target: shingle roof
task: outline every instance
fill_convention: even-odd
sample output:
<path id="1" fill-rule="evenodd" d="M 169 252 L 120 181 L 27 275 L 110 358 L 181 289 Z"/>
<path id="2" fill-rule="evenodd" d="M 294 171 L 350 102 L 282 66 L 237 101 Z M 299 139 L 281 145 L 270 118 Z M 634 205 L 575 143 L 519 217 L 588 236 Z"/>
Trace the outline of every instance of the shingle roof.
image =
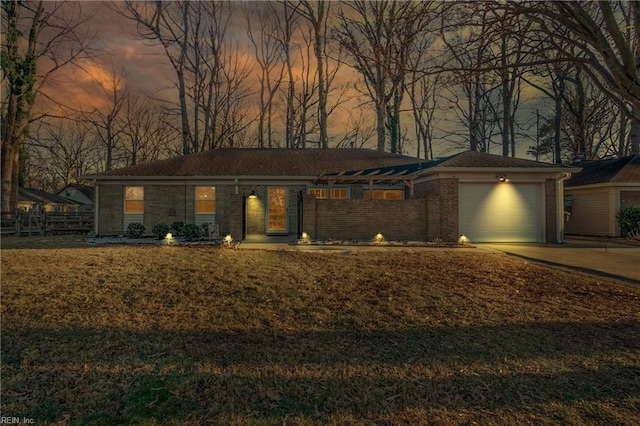
<path id="1" fill-rule="evenodd" d="M 318 176 L 326 173 L 411 163 L 415 162 L 417 158 L 365 149 L 269 149 L 230 148 L 226 149 L 217 149 L 190 155 L 181 156 L 165 160 L 108 171 L 91 177 L 101 178 L 114 177 L 146 177 L 167 176 L 171 177 L 190 176 Z"/>
<path id="2" fill-rule="evenodd" d="M 93 187 L 76 183 L 70 183 L 57 193 L 59 194 L 57 195 L 65 196 L 60 194 L 62 192 L 69 188 L 74 188 L 83 194 L 89 199 L 93 201 L 94 199 L 94 192 L 95 192 Z"/>
<path id="3" fill-rule="evenodd" d="M 19 201 L 36 203 L 37 204 L 59 204 L 63 205 L 68 204 L 78 204 L 74 201 L 45 191 L 35 189 L 20 187 L 18 193 Z"/>
<path id="4" fill-rule="evenodd" d="M 619 158 L 617 158 L 581 163 L 582 171 L 574 174 L 565 182 L 565 186 L 569 187 L 611 182 L 631 182 L 640 183 L 640 155 L 636 155 Z"/>
<path id="5" fill-rule="evenodd" d="M 440 167 L 453 167 L 476 168 L 558 168 L 563 167 L 557 164 L 546 163 L 530 160 L 472 151 L 466 151 L 451 156 L 445 159 L 435 166 Z"/>
<path id="6" fill-rule="evenodd" d="M 451 156 L 435 160 L 418 162 L 409 164 L 393 165 L 389 166 L 356 170 L 347 170 L 337 173 L 332 173 L 325 175 L 328 179 L 339 177 L 344 179 L 348 178 L 375 177 L 396 177 L 401 178 L 419 173 L 428 169 L 432 170 L 440 168 L 490 168 L 504 170 L 516 168 L 541 169 L 553 169 L 562 168 L 562 166 L 555 164 L 545 163 L 529 160 L 495 155 L 472 151 L 465 151 Z"/>

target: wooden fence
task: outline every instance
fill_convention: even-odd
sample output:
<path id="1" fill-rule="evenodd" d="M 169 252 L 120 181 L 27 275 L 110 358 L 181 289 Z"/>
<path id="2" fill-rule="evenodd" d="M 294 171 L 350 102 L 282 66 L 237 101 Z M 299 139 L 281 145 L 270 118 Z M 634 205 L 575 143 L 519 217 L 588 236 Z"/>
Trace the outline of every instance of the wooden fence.
<path id="1" fill-rule="evenodd" d="M 20 211 L 15 213 L 5 212 L 0 213 L 1 225 L 1 234 L 4 236 L 19 236 L 46 235 L 66 233 L 75 233 L 80 234 L 92 232 L 94 228 L 94 212 L 22 212 Z"/>

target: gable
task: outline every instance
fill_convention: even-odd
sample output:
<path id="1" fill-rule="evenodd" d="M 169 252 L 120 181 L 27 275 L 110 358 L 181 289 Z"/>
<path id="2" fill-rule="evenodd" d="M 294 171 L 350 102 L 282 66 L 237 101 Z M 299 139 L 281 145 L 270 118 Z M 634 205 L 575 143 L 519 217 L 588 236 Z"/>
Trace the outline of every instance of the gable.
<path id="1" fill-rule="evenodd" d="M 572 187 L 612 182 L 621 183 L 640 183 L 640 156 L 636 155 L 620 158 L 616 158 L 590 162 L 581 163 L 582 171 L 573 175 L 565 183 L 565 187 Z"/>

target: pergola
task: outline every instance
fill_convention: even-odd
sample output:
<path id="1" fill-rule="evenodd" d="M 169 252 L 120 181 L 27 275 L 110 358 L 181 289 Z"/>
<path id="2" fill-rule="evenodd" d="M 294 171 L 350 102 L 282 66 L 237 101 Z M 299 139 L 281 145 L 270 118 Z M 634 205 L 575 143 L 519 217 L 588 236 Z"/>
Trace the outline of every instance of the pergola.
<path id="1" fill-rule="evenodd" d="M 414 198 L 414 180 L 426 169 L 433 166 L 433 162 L 422 162 L 420 163 L 408 164 L 358 170 L 354 171 L 343 171 L 338 173 L 324 174 L 318 177 L 314 182 L 316 184 L 325 184 L 330 187 L 336 184 L 368 184 L 370 191 L 375 184 L 385 184 L 389 185 L 398 184 L 402 184 L 409 189 L 409 197 Z"/>

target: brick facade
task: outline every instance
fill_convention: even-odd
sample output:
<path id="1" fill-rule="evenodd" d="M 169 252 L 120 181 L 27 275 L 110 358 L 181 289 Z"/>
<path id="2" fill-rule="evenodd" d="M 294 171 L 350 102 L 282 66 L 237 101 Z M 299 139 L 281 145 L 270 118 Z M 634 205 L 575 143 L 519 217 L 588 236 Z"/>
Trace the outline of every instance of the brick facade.
<path id="1" fill-rule="evenodd" d="M 545 196 L 544 200 L 545 204 L 545 240 L 549 243 L 558 243 L 562 242 L 558 240 L 557 203 L 557 185 L 555 179 L 547 179 L 545 182 Z"/>
<path id="2" fill-rule="evenodd" d="M 304 226 L 303 230 L 309 234 L 311 238 L 322 239 L 336 239 L 373 240 L 376 234 L 380 233 L 388 240 L 411 240 L 424 241 L 426 237 L 426 212 L 427 208 L 425 199 L 398 200 L 394 201 L 351 199 L 341 200 L 319 199 L 309 196 L 304 199 Z"/>
<path id="3" fill-rule="evenodd" d="M 382 233 L 389 240 L 431 241 L 437 239 L 448 241 L 457 241 L 459 234 L 459 182 L 457 178 L 441 178 L 418 183 L 414 187 L 414 198 L 402 200 L 363 200 L 363 186 L 353 186 L 350 191 L 351 199 L 319 199 L 307 194 L 303 198 L 302 224 L 298 228 L 298 194 L 306 194 L 306 186 L 287 186 L 288 208 L 288 235 L 296 236 L 299 230 L 307 232 L 311 238 L 372 240 L 377 233 Z M 244 225 L 248 234 L 266 234 L 266 204 L 268 200 L 268 186 L 216 185 L 216 220 L 222 236 L 229 234 L 236 240 L 242 239 Z M 144 223 L 147 235 L 151 234 L 152 227 L 162 222 L 169 225 L 176 221 L 194 223 L 194 200 L 195 184 L 154 184 L 145 186 L 145 204 Z M 123 234 L 124 185 L 100 185 L 98 195 L 99 235 Z M 557 242 L 557 222 L 556 218 L 557 184 L 555 179 L 547 179 L 544 186 L 545 206 L 545 236 L 547 242 Z M 629 191 L 624 197 L 630 203 L 640 200 L 640 192 Z M 246 198 L 253 191 L 258 195 L 256 199 Z M 243 204 L 246 209 L 243 217 Z"/>
<path id="4" fill-rule="evenodd" d="M 96 193 L 97 199 L 97 209 L 96 213 L 98 217 L 98 226 L 97 233 L 100 235 L 112 235 L 123 234 L 123 227 L 124 219 L 123 215 L 124 203 L 124 187 L 119 185 L 101 185 L 98 192 Z"/>
<path id="5" fill-rule="evenodd" d="M 446 179 L 437 179 L 424 182 L 415 185 L 414 192 L 416 197 L 427 199 L 427 240 L 441 239 L 445 241 L 457 241 L 459 234 L 458 222 L 459 212 L 458 187 L 458 179 L 452 178 Z"/>

